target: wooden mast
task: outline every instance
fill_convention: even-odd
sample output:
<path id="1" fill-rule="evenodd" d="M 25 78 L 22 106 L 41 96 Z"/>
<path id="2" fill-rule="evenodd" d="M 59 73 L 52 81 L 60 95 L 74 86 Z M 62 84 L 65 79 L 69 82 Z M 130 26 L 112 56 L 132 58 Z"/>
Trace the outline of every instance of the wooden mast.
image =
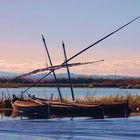
<path id="1" fill-rule="evenodd" d="M 135 21 L 140 18 L 140 16 L 137 17 L 125 24 L 119 28 L 118 28 L 112 32 L 108 34 L 94 43 L 82 50 L 74 55 L 68 59 L 66 59 L 68 60 L 60 65 L 62 66 L 67 62 L 68 62 L 76 57 L 86 51 L 91 48 L 97 44 L 101 42 L 107 38 L 111 36 L 119 31 L 127 26 Z M 49 75 L 54 71 L 56 70 L 52 70 L 44 76 L 35 83 L 33 84 L 35 84 L 39 82 L 45 78 Z M 31 86 L 27 88 L 23 93 L 27 92 L 32 86 Z"/>
<path id="2" fill-rule="evenodd" d="M 51 67 L 53 67 L 52 61 L 48 50 L 44 36 L 42 34 L 42 39 L 47 53 L 48 57 Z M 63 102 L 63 100 L 60 89 L 58 80 L 56 76 L 55 71 L 53 71 L 53 75 L 55 79 L 57 86 L 58 91 L 61 102 Z"/>
<path id="3" fill-rule="evenodd" d="M 72 82 L 70 74 L 70 72 L 67 61 L 67 56 L 64 42 L 62 41 L 63 50 L 65 59 L 66 69 L 67 67 L 67 72 L 69 80 L 71 92 L 72 96 L 72 100 L 75 101 L 74 93 L 73 89 Z"/>

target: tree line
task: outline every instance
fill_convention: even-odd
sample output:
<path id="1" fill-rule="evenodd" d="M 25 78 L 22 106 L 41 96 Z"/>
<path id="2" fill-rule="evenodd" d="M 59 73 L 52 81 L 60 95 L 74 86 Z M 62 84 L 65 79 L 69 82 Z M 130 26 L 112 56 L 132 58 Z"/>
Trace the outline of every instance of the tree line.
<path id="1" fill-rule="evenodd" d="M 130 88 L 140 88 L 140 78 L 125 78 L 119 79 L 103 78 L 72 78 L 72 80 L 73 86 L 90 87 L 113 87 Z M 11 84 L 14 85 L 24 86 L 29 85 L 34 83 L 39 80 L 38 79 L 24 78 L 13 79 L 11 78 L 0 78 L 0 83 L 1 87 L 6 84 L 7 86 Z M 45 79 L 35 85 L 38 86 L 45 86 L 45 85 L 55 86 L 56 82 L 54 79 Z M 66 78 L 59 78 L 58 81 L 61 86 L 69 86 L 69 80 Z"/>

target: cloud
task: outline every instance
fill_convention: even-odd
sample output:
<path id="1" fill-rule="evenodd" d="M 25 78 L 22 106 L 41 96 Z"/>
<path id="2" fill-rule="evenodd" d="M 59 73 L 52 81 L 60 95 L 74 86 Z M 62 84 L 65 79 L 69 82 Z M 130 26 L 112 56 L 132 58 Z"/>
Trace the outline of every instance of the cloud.
<path id="1" fill-rule="evenodd" d="M 111 74 L 111 75 L 115 74 L 115 72 L 119 75 L 129 75 L 140 76 L 140 60 L 137 56 L 137 59 L 133 60 L 110 60 L 102 62 L 89 65 L 79 66 L 70 68 L 71 73 L 72 72 L 84 74 Z M 46 66 L 44 62 L 27 62 L 21 63 L 5 62 L 4 60 L 0 60 L 0 71 L 15 72 L 22 73 L 29 72 L 36 69 L 45 67 Z M 66 72 L 66 69 L 61 69 L 57 72 Z"/>
<path id="2" fill-rule="evenodd" d="M 81 66 L 73 68 L 73 72 L 77 72 L 76 71 L 80 73 L 93 74 L 114 74 L 116 70 L 117 74 L 122 75 L 129 75 L 140 76 L 140 60 L 109 60 L 111 61 L 107 61 L 96 64 L 89 65 L 85 66 Z"/>
<path id="3" fill-rule="evenodd" d="M 4 60 L 2 59 L 0 59 L 0 64 L 3 64 L 4 62 Z"/>
<path id="4" fill-rule="evenodd" d="M 37 63 L 31 62 L 20 63 L 16 63 L 10 62 L 0 61 L 0 71 L 9 72 L 13 72 L 22 73 L 27 72 L 40 68 L 45 67 L 45 66 L 44 62 L 35 62 Z"/>

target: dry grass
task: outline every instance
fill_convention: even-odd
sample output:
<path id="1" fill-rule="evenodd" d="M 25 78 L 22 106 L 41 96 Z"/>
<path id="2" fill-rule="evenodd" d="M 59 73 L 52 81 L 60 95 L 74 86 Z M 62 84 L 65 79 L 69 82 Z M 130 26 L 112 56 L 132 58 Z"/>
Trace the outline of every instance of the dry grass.
<path id="1" fill-rule="evenodd" d="M 105 104 L 110 104 L 116 102 L 122 102 L 128 100 L 129 104 L 130 107 L 133 111 L 138 112 L 140 111 L 140 95 L 133 95 L 129 94 L 125 96 L 117 94 L 117 95 L 104 96 L 100 97 L 91 96 L 87 96 L 83 99 L 76 99 L 76 102 L 85 103 L 90 103 Z"/>

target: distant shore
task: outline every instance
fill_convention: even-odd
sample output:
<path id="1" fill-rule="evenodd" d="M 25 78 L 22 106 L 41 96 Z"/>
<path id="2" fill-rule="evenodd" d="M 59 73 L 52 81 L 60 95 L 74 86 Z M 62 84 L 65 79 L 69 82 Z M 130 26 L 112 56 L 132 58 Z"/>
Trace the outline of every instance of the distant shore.
<path id="1" fill-rule="evenodd" d="M 10 83 L 6 83 L 4 84 L 0 84 L 0 88 L 17 88 L 28 87 L 32 86 L 33 87 L 56 87 L 56 84 L 35 84 L 37 85 L 29 84 L 20 84 Z M 105 85 L 100 86 L 96 85 L 98 86 L 92 86 L 88 84 L 73 84 L 73 87 L 78 88 L 113 88 L 128 89 L 140 89 L 140 86 L 103 86 Z M 60 87 L 70 87 L 70 85 L 68 84 L 59 84 Z"/>
<path id="2" fill-rule="evenodd" d="M 83 88 L 85 87 L 94 88 L 98 87 L 105 88 L 111 88 L 132 89 L 130 88 L 140 89 L 140 78 L 128 78 L 118 79 L 100 78 L 72 78 L 72 83 L 73 87 L 79 87 Z M 40 79 L 28 79 L 30 78 L 22 79 L 16 79 L 0 78 L 0 88 L 14 88 L 27 87 L 31 86 L 36 87 L 56 87 L 56 81 L 53 79 L 48 79 L 42 80 L 40 83 L 36 82 Z M 58 81 L 60 87 L 69 87 L 69 80 L 65 78 L 59 78 Z"/>

